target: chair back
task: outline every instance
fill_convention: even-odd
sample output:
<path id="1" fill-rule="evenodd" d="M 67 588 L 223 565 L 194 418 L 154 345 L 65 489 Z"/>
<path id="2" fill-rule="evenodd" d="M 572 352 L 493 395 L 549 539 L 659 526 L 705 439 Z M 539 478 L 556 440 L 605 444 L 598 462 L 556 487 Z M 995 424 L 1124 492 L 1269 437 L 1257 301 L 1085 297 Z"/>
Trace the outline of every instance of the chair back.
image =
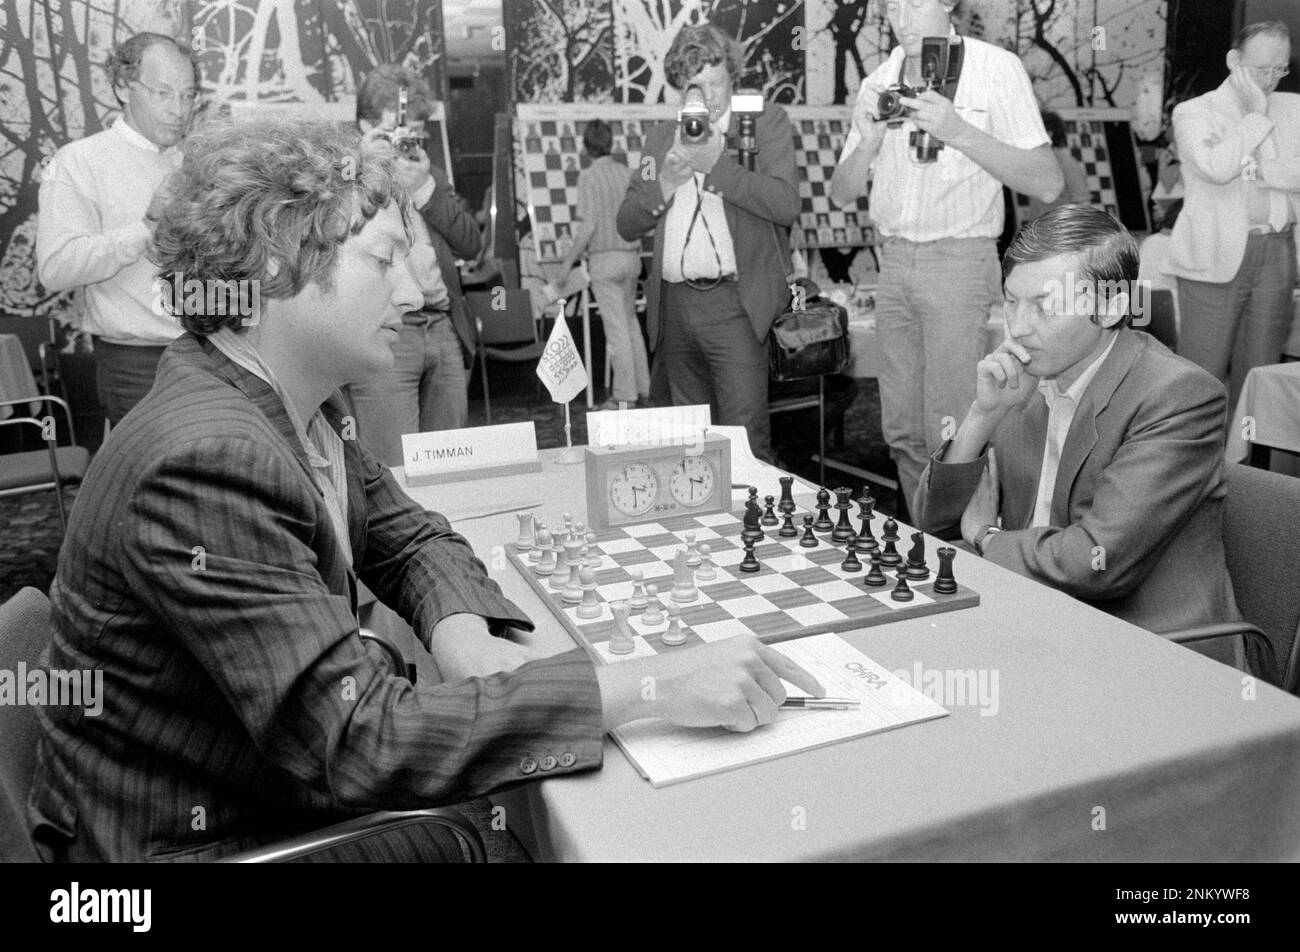
<path id="1" fill-rule="evenodd" d="M 504 346 L 534 343 L 538 342 L 537 327 L 533 315 L 530 291 L 499 288 L 492 291 L 466 293 L 466 300 L 480 330 L 481 341 L 486 346 Z"/>
<path id="2" fill-rule="evenodd" d="M 1169 289 L 1151 289 L 1148 295 L 1146 304 L 1148 312 L 1144 315 L 1146 323 L 1137 328 L 1146 331 L 1171 350 L 1177 352 L 1178 338 L 1173 295 Z"/>
<path id="3" fill-rule="evenodd" d="M 40 861 L 31 841 L 27 825 L 26 808 L 36 764 L 36 752 L 40 729 L 35 708 L 24 704 L 0 704 L 0 861 Z M 29 671 L 38 667 L 40 656 L 51 640 L 50 605 L 45 595 L 36 588 L 26 587 L 0 606 L 0 669 L 17 674 L 20 663 L 25 663 Z M 14 685 L 19 690 L 25 690 L 25 685 Z"/>
<path id="4" fill-rule="evenodd" d="M 1300 621 L 1300 479 L 1235 463 L 1227 465 L 1228 489 L 1224 517 L 1224 539 L 1227 563 L 1238 606 L 1245 619 L 1265 632 L 1274 647 L 1284 690 L 1295 692 L 1297 688 Z"/>

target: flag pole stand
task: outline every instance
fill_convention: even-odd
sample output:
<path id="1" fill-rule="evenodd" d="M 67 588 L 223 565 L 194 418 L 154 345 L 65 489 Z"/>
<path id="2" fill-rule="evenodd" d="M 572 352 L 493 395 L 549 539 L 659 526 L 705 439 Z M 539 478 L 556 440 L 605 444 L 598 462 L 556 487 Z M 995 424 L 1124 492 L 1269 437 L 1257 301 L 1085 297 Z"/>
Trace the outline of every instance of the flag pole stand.
<path id="1" fill-rule="evenodd" d="M 573 446 L 571 435 L 572 426 L 570 415 L 570 403 L 565 401 L 564 406 L 565 420 L 564 429 L 566 440 L 566 449 L 556 457 L 555 462 L 562 464 L 577 464 L 585 461 L 585 454 L 582 448 Z"/>

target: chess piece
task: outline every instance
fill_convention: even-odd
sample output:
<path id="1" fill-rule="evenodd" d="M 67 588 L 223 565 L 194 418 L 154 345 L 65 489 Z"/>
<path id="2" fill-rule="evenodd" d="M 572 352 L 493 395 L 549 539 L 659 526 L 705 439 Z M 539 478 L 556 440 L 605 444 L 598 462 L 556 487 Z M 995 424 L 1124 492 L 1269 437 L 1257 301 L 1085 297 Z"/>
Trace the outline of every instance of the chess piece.
<path id="1" fill-rule="evenodd" d="M 755 498 L 751 496 L 746 503 L 746 511 L 743 518 L 744 527 L 741 534 L 742 541 L 752 541 L 756 542 L 765 538 L 765 534 L 760 525 L 761 517 L 761 510 Z"/>
<path id="2" fill-rule="evenodd" d="M 820 488 L 816 496 L 816 507 L 818 511 L 818 515 L 813 525 L 814 530 L 818 532 L 831 532 L 835 527 L 829 517 L 830 499 L 830 493 L 824 488 Z"/>
<path id="3" fill-rule="evenodd" d="M 596 591 L 597 585 L 594 573 L 590 568 L 583 567 L 580 571 L 580 581 L 582 593 L 581 601 L 577 610 L 577 617 L 584 619 L 590 619 L 599 618 L 602 612 Z"/>
<path id="4" fill-rule="evenodd" d="M 543 531 L 542 535 L 545 541 L 538 563 L 534 566 L 533 570 L 539 577 L 554 576 L 557 568 L 557 560 L 556 549 L 550 538 L 549 532 Z"/>
<path id="5" fill-rule="evenodd" d="M 657 585 L 651 584 L 646 587 L 647 605 L 640 622 L 647 626 L 657 626 L 663 623 L 664 618 L 663 607 L 658 597 Z"/>
<path id="6" fill-rule="evenodd" d="M 603 557 L 597 545 L 597 538 L 595 532 L 587 532 L 586 537 L 587 547 L 586 566 L 594 570 L 602 568 L 603 564 Z"/>
<path id="7" fill-rule="evenodd" d="M 573 530 L 574 520 L 572 514 L 567 512 L 563 514 L 562 521 L 564 526 L 565 532 L 563 539 L 567 540 L 573 538 Z"/>
<path id="8" fill-rule="evenodd" d="M 687 639 L 687 634 L 680 621 L 680 608 L 676 605 L 670 605 L 668 609 L 669 622 L 667 628 L 662 637 L 663 644 L 669 646 L 678 646 L 684 644 Z"/>
<path id="9" fill-rule="evenodd" d="M 699 551 L 701 558 L 701 564 L 696 573 L 696 579 L 699 581 L 711 581 L 717 578 L 716 566 L 711 557 L 711 549 L 707 543 L 701 543 L 699 547 Z"/>
<path id="10" fill-rule="evenodd" d="M 882 540 L 897 542 L 901 539 L 898 533 L 898 525 L 896 521 L 893 517 L 888 517 L 885 522 L 883 527 Z"/>
<path id="11" fill-rule="evenodd" d="M 855 542 L 857 534 L 852 527 L 849 511 L 852 507 L 851 498 L 851 489 L 843 487 L 835 489 L 836 502 L 835 507 L 839 513 L 838 521 L 832 531 L 831 536 L 832 541 L 838 544 Z"/>
<path id="12" fill-rule="evenodd" d="M 517 551 L 531 550 L 534 541 L 533 516 L 531 512 L 516 513 L 519 524 L 519 531 L 515 546 Z"/>
<path id="13" fill-rule="evenodd" d="M 789 476 L 782 476 L 779 480 L 781 487 L 781 495 L 778 507 L 779 511 L 783 513 L 792 515 L 796 510 L 796 506 L 794 502 L 792 493 L 793 477 Z"/>
<path id="14" fill-rule="evenodd" d="M 861 571 L 862 565 L 852 545 L 846 548 L 845 557 L 840 567 L 842 571 L 855 573 Z"/>
<path id="15" fill-rule="evenodd" d="M 614 654 L 632 654 L 635 650 L 635 644 L 629 622 L 629 607 L 626 601 L 620 601 L 614 603 L 611 607 L 614 618 L 614 629 L 608 644 L 608 650 Z"/>
<path id="16" fill-rule="evenodd" d="M 905 570 L 897 572 L 897 584 L 890 596 L 892 600 L 901 602 L 913 600 L 914 594 L 909 587 Z"/>
<path id="17" fill-rule="evenodd" d="M 748 489 L 748 496 L 746 502 L 746 506 L 748 506 L 751 501 L 756 506 L 758 506 L 758 489 L 751 485 Z"/>
<path id="18" fill-rule="evenodd" d="M 702 560 L 697 547 L 696 536 L 694 532 L 686 532 L 685 537 L 687 545 L 687 565 L 693 568 L 698 568 Z"/>
<path id="19" fill-rule="evenodd" d="M 559 591 L 566 587 L 571 573 L 571 568 L 564 556 L 564 547 L 562 542 L 558 540 L 552 544 L 553 564 L 554 571 L 550 578 L 549 587 L 554 590 Z"/>
<path id="20" fill-rule="evenodd" d="M 767 526 L 775 526 L 779 525 L 779 520 L 775 513 L 774 509 L 775 497 L 768 495 L 765 498 L 765 510 L 761 518 L 761 524 Z"/>
<path id="21" fill-rule="evenodd" d="M 744 540 L 744 557 L 739 565 L 739 571 L 749 573 L 760 571 L 761 566 L 755 555 L 754 548 L 755 543 L 751 538 Z"/>
<path id="22" fill-rule="evenodd" d="M 684 549 L 679 549 L 674 557 L 674 583 L 671 593 L 671 600 L 678 603 L 688 603 L 694 601 L 698 598 L 698 592 L 693 580 L 693 570 L 687 563 L 687 556 Z"/>
<path id="23" fill-rule="evenodd" d="M 630 611 L 635 614 L 643 612 L 646 608 L 648 603 L 643 581 L 644 576 L 642 570 L 631 570 L 631 575 L 633 583 L 633 589 L 629 604 Z"/>
<path id="24" fill-rule="evenodd" d="M 871 522 L 874 517 L 873 509 L 875 502 L 874 498 L 865 493 L 858 501 L 860 508 L 861 527 L 854 545 L 859 552 L 866 553 L 878 551 L 879 545 L 874 536 L 871 526 Z"/>
<path id="25" fill-rule="evenodd" d="M 580 571 L 583 564 L 583 558 L 581 550 L 583 543 L 574 540 L 566 542 L 564 546 L 566 563 L 569 567 L 568 577 L 561 593 L 561 600 L 566 604 L 577 605 L 581 600 L 582 596 Z"/>
<path id="26" fill-rule="evenodd" d="M 920 531 L 911 534 L 913 544 L 906 556 L 906 571 L 909 581 L 923 581 L 929 578 L 930 572 L 925 560 L 924 541 L 924 534 Z"/>
<path id="27" fill-rule="evenodd" d="M 538 563 L 542 561 L 544 552 L 550 549 L 551 545 L 551 537 L 549 532 L 544 525 L 539 524 L 535 530 L 533 544 L 528 555 L 528 561 L 531 563 Z"/>
<path id="28" fill-rule="evenodd" d="M 870 552 L 870 560 L 871 564 L 868 573 L 864 578 L 864 584 L 873 587 L 881 587 L 887 585 L 887 579 L 882 570 L 881 565 L 880 554 L 878 551 Z"/>
<path id="29" fill-rule="evenodd" d="M 804 534 L 799 543 L 800 546 L 808 548 L 815 547 L 819 544 L 819 541 L 814 533 L 814 517 L 810 514 L 804 515 Z"/>
<path id="30" fill-rule="evenodd" d="M 888 567 L 900 565 L 903 561 L 902 557 L 897 551 L 896 544 L 900 539 L 897 522 L 891 517 L 885 521 L 881 538 L 885 543 L 881 558 L 882 564 Z"/>
<path id="31" fill-rule="evenodd" d="M 783 512 L 783 522 L 781 527 L 778 531 L 778 537 L 791 538 L 798 536 L 798 529 L 793 525 L 793 512 Z"/>
<path id="32" fill-rule="evenodd" d="M 952 566 L 956 551 L 953 547 L 939 547 L 937 551 L 939 562 L 939 568 L 933 587 L 934 592 L 941 595 L 954 594 L 957 590 L 957 584 L 953 575 Z"/>

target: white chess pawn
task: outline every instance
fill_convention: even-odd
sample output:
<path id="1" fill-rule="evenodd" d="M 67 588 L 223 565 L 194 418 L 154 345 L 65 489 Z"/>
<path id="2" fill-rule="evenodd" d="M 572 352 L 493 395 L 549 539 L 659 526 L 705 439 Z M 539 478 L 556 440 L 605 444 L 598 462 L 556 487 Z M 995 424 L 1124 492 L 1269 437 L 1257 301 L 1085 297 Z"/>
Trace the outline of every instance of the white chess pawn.
<path id="1" fill-rule="evenodd" d="M 648 601 L 643 582 L 644 576 L 642 570 L 631 570 L 633 585 L 632 595 L 629 601 L 630 610 L 633 614 L 642 612 L 646 609 Z"/>
<path id="2" fill-rule="evenodd" d="M 541 561 L 543 557 L 543 551 L 550 548 L 551 542 L 550 535 L 543 525 L 539 524 L 534 533 L 533 542 L 530 550 L 528 554 L 528 561 L 531 563 L 537 563 Z"/>
<path id="3" fill-rule="evenodd" d="M 583 567 L 580 571 L 582 598 L 577 610 L 577 617 L 585 619 L 599 618 L 602 613 L 601 606 L 598 600 L 596 591 L 597 585 L 594 573 L 591 569 Z"/>
<path id="4" fill-rule="evenodd" d="M 641 619 L 642 625 L 657 626 L 663 623 L 664 619 L 663 607 L 658 597 L 657 585 L 651 584 L 646 587 L 647 606 Z"/>
<path id="5" fill-rule="evenodd" d="M 586 540 L 588 548 L 587 552 L 586 563 L 587 567 L 594 569 L 600 569 L 603 565 L 603 557 L 597 545 L 597 538 L 595 532 L 586 532 Z"/>
<path id="6" fill-rule="evenodd" d="M 687 639 L 687 634 L 680 621 L 680 608 L 676 605 L 670 605 L 668 609 L 669 619 L 668 627 L 662 637 L 663 644 L 670 646 L 678 646 L 684 644 Z"/>
<path id="7" fill-rule="evenodd" d="M 701 565 L 696 571 L 696 578 L 700 581 L 710 581 L 717 578 L 716 566 L 711 557 L 711 551 L 708 543 L 701 543 L 699 547 L 699 551 L 701 558 Z"/>
<path id="8" fill-rule="evenodd" d="M 698 567 L 701 563 L 701 557 L 697 547 L 695 532 L 689 532 L 685 534 L 685 538 L 687 545 L 687 564 L 693 568 Z"/>

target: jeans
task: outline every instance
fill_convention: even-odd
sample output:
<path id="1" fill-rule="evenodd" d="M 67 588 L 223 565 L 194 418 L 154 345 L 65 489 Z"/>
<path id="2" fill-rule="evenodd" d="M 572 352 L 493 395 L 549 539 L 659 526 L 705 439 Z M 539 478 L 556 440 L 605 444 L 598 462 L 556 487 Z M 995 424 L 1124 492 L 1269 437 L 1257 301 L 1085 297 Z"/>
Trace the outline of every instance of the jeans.
<path id="1" fill-rule="evenodd" d="M 738 282 L 727 281 L 708 291 L 695 291 L 683 284 L 664 282 L 662 306 L 664 336 L 656 356 L 656 365 L 662 362 L 674 405 L 710 404 L 714 423 L 745 426 L 754 456 L 765 461 L 772 461 L 768 389 L 769 371 L 767 341 L 758 341 L 740 299 Z"/>
<path id="2" fill-rule="evenodd" d="M 105 415 L 112 426 L 116 426 L 122 419 L 152 388 L 164 346 L 133 346 L 116 344 L 95 336 L 94 347 L 96 362 L 96 383 L 99 400 Z"/>
<path id="3" fill-rule="evenodd" d="M 640 269 L 640 260 L 637 252 L 603 251 L 590 253 L 588 265 L 593 292 L 600 313 L 606 340 L 607 358 L 613 370 L 612 397 L 616 400 L 632 403 L 649 394 L 650 380 L 646 350 L 636 316 L 635 303 L 637 280 Z"/>
<path id="4" fill-rule="evenodd" d="M 986 353 L 986 327 L 991 305 L 1000 298 L 1000 274 L 994 238 L 945 239 L 923 244 L 887 237 L 881 249 L 881 268 L 875 308 L 877 337 L 883 359 L 879 381 L 883 433 L 896 464 L 904 497 L 911 505 L 929 456 L 956 430 L 975 400 L 976 366 Z"/>
<path id="5" fill-rule="evenodd" d="M 1296 281 L 1296 249 L 1293 231 L 1279 233 L 1250 235 L 1239 271 L 1231 281 L 1220 284 L 1177 278 L 1181 321 L 1178 352 L 1220 379 L 1229 388 L 1229 413 L 1233 413 L 1246 375 L 1251 368 L 1279 362 L 1293 316 L 1292 292 Z"/>
<path id="6" fill-rule="evenodd" d="M 357 420 L 358 438 L 368 450 L 388 466 L 402 465 L 402 434 L 465 427 L 468 417 L 468 378 L 459 341 L 450 320 L 443 318 L 427 324 L 404 323 L 394 348 L 396 362 L 392 370 L 369 380 L 352 383 L 349 388 Z"/>

